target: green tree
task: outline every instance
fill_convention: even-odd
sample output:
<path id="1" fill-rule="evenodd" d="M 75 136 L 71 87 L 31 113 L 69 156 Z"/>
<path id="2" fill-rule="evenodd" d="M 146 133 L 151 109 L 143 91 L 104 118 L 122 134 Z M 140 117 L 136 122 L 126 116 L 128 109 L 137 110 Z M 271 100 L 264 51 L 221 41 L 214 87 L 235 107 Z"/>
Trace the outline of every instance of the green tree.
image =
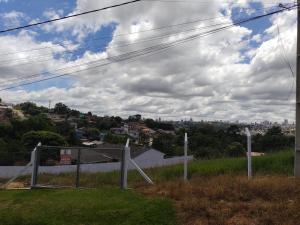
<path id="1" fill-rule="evenodd" d="M 71 111 L 65 104 L 61 103 L 57 103 L 54 108 L 54 113 L 62 115 L 66 115 L 67 114 Z"/>
<path id="2" fill-rule="evenodd" d="M 38 114 L 40 115 L 32 116 L 28 119 L 20 121 L 21 120 L 12 120 L 11 123 L 13 127 L 14 138 L 18 138 L 21 139 L 22 135 L 27 132 L 32 131 L 40 131 L 38 130 L 50 131 L 55 132 L 55 127 L 53 123 L 47 116 L 43 114 Z"/>
<path id="3" fill-rule="evenodd" d="M 60 135 L 56 133 L 47 131 L 31 131 L 26 133 L 25 133 L 22 138 L 22 141 L 25 147 L 32 149 L 33 149 L 40 141 L 42 145 L 57 146 L 65 146 L 68 144 L 67 143 L 64 138 Z"/>
<path id="4" fill-rule="evenodd" d="M 237 157 L 244 156 L 246 152 L 246 151 L 242 144 L 238 142 L 232 142 L 231 144 L 226 147 L 225 152 L 227 156 L 233 157 Z"/>
<path id="5" fill-rule="evenodd" d="M 13 156 L 13 154 L 8 152 L 7 144 L 1 137 L 0 140 L 0 165 L 2 166 L 6 166 L 13 165 L 14 161 Z"/>
<path id="6" fill-rule="evenodd" d="M 55 146 L 64 146 L 68 145 L 64 138 L 60 135 L 56 133 L 47 131 L 31 131 L 29 132 L 24 134 L 22 138 L 22 142 L 29 152 L 30 151 L 40 142 L 42 145 Z M 59 160 L 60 150 L 59 148 L 55 149 L 49 148 L 50 149 L 45 148 L 40 151 L 40 162 L 43 164 L 47 162 L 49 160 L 53 160 L 57 161 Z"/>
<path id="7" fill-rule="evenodd" d="M 109 133 L 106 135 L 105 136 L 104 141 L 108 143 L 117 144 L 123 144 L 123 145 L 125 144 L 128 137 L 125 135 L 116 135 Z"/>
<path id="8" fill-rule="evenodd" d="M 34 116 L 39 114 L 43 112 L 44 113 L 48 111 L 48 109 L 47 108 L 42 106 L 40 107 L 38 107 L 35 103 L 29 102 L 26 102 L 22 103 L 16 106 L 16 108 L 18 108 L 24 112 L 22 113 L 29 115 Z"/>
<path id="9" fill-rule="evenodd" d="M 87 128 L 86 131 L 86 137 L 87 135 L 88 139 L 92 139 L 99 140 L 100 138 L 100 131 L 96 128 Z"/>
<path id="10" fill-rule="evenodd" d="M 152 146 L 153 148 L 158 150 L 164 153 L 168 156 L 173 156 L 175 153 L 175 147 L 174 142 L 175 144 L 175 138 L 173 135 L 169 134 L 162 134 L 155 138 L 154 138 Z"/>

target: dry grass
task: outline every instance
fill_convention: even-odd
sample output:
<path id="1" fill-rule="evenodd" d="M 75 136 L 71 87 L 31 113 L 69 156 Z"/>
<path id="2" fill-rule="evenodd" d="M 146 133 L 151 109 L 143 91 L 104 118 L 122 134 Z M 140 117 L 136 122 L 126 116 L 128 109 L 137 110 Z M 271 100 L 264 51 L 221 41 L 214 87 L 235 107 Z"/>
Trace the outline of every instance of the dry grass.
<path id="1" fill-rule="evenodd" d="M 245 176 L 233 175 L 224 175 L 212 177 L 200 177 L 192 179 L 190 182 L 185 183 L 181 180 L 165 182 L 152 186 L 137 186 L 137 190 L 144 194 L 154 196 L 162 196 L 172 199 L 176 208 L 179 221 L 185 225 L 269 225 L 273 224 L 284 225 L 295 225 L 300 224 L 300 182 L 290 178 L 278 176 L 272 176 L 258 177 L 249 181 Z"/>

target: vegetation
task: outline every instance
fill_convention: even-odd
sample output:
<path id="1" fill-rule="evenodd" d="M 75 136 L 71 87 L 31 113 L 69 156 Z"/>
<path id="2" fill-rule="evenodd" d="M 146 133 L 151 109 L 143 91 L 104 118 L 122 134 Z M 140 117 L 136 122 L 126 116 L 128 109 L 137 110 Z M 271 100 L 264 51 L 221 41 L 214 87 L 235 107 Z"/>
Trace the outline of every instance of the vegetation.
<path id="1" fill-rule="evenodd" d="M 121 191 L 114 187 L 119 184 L 119 172 L 88 174 L 81 174 L 80 182 L 82 187 L 102 188 L 93 190 L 86 189 L 82 190 L 48 190 L 22 191 L 0 191 L 0 216 L 2 224 L 32 225 L 37 224 L 75 224 L 147 224 L 151 225 L 168 224 L 181 224 L 185 225 L 204 224 L 237 225 L 288 224 L 297 224 L 300 218 L 298 211 L 300 206 L 299 181 L 287 177 L 293 173 L 293 151 L 287 150 L 265 156 L 253 158 L 254 179 L 248 180 L 246 175 L 247 163 L 246 158 L 227 158 L 208 160 L 199 160 L 189 163 L 189 182 L 183 182 L 183 165 L 178 165 L 161 168 L 147 169 L 146 173 L 154 180 L 155 185 L 147 185 L 136 171 L 129 172 L 129 185 L 142 194 L 151 198 L 145 198 L 130 191 Z M 39 176 L 39 184 L 74 185 L 75 178 L 74 174 L 46 175 Z M 29 182 L 28 177 L 21 178 L 22 183 Z M 177 213 L 176 217 L 171 202 Z M 171 201 L 163 200 L 167 198 Z"/>
<path id="2" fill-rule="evenodd" d="M 22 191 L 0 191 L 0 211 L 1 225 L 52 225 L 56 224 L 67 225 L 81 225 L 85 224 L 96 225 L 140 225 L 144 224 L 155 225 L 176 225 L 176 217 L 170 201 L 164 199 L 152 198 L 146 198 L 131 191 L 122 191 L 116 188 L 104 188 L 96 190 L 38 190 L 30 191 L 26 190 Z"/>
<path id="3" fill-rule="evenodd" d="M 193 161 L 188 164 L 188 174 L 189 178 L 200 177 L 208 177 L 226 174 L 238 175 L 242 174 L 246 176 L 247 172 L 247 158 L 221 158 L 223 159 L 203 160 L 199 160 Z M 294 160 L 292 151 L 287 150 L 281 152 L 259 157 L 253 157 L 253 172 L 254 176 L 259 175 L 283 175 L 287 176 L 293 174 L 293 164 Z M 105 186 L 114 186 L 119 185 L 120 175 L 119 170 L 114 172 L 104 173 L 81 173 L 80 184 L 83 187 L 88 187 L 97 188 Z M 168 181 L 180 178 L 183 176 L 183 165 L 175 165 L 166 167 L 147 169 L 145 171 L 155 183 Z M 67 174 L 52 175 L 50 174 L 43 174 L 39 176 L 39 184 L 46 184 L 66 186 L 75 186 L 75 173 L 69 173 Z M 134 186 L 139 183 L 145 183 L 143 179 L 137 171 L 130 171 L 128 175 L 129 185 Z M 20 181 L 29 185 L 29 177 L 22 177 Z"/>
<path id="4" fill-rule="evenodd" d="M 145 123 L 147 126 L 148 127 L 155 130 L 159 129 L 166 130 L 174 130 L 174 128 L 173 124 L 169 123 L 159 122 L 155 121 L 152 119 L 147 119 L 146 118 Z"/>
<path id="5" fill-rule="evenodd" d="M 188 182 L 184 182 L 181 180 L 175 180 L 160 183 L 154 186 L 141 186 L 137 190 L 146 195 L 166 197 L 172 199 L 178 215 L 180 224 L 187 225 L 203 224 L 212 225 L 245 225 L 288 224 L 295 225 L 299 223 L 300 217 L 299 211 L 300 203 L 299 181 L 282 176 L 271 176 L 263 177 L 259 176 L 252 180 L 248 180 L 246 176 L 228 175 L 204 177 L 197 177 Z"/>
<path id="6" fill-rule="evenodd" d="M 76 146 L 81 145 L 80 139 L 97 140 L 103 140 L 106 142 L 116 144 L 124 144 L 129 135 L 118 135 L 110 133 L 110 129 L 114 127 L 120 127 L 127 122 L 140 122 L 144 124 L 148 127 L 157 131 L 153 140 L 146 134 L 140 133 L 138 140 L 138 144 L 145 145 L 152 143 L 152 147 L 164 153 L 168 156 L 182 155 L 183 151 L 183 145 L 184 133 L 187 132 L 189 139 L 189 153 L 200 159 L 210 159 L 226 157 L 239 157 L 245 155 L 246 142 L 246 138 L 242 131 L 245 127 L 234 125 L 219 126 L 209 124 L 204 122 L 200 123 L 191 124 L 184 129 L 178 129 L 171 123 L 156 121 L 152 119 L 142 119 L 141 115 L 130 116 L 126 121 L 119 117 L 109 116 L 101 117 L 94 115 L 90 112 L 84 113 L 71 109 L 63 103 L 58 103 L 51 109 L 29 102 L 25 102 L 16 106 L 17 109 L 22 110 L 27 118 L 20 120 L 10 117 L 10 123 L 6 124 L 0 124 L 0 153 L 2 157 L 0 161 L 0 165 L 6 165 L 21 164 L 29 160 L 30 151 L 38 142 L 42 142 L 43 144 Z M 294 146 L 294 137 L 285 136 L 279 127 L 273 127 L 264 135 L 254 135 L 252 145 L 254 151 L 265 152 L 275 152 L 285 148 L 290 148 Z"/>
<path id="7" fill-rule="evenodd" d="M 167 134 L 162 134 L 153 139 L 153 147 L 165 153 L 170 156 L 178 155 L 178 153 L 182 153 L 178 149 L 183 147 L 184 133 L 187 132 L 189 139 L 189 148 L 190 154 L 193 154 L 197 158 L 206 159 L 219 158 L 227 156 L 232 157 L 236 157 L 245 155 L 246 141 L 246 136 L 242 132 L 243 128 L 236 125 L 232 125 L 227 127 L 218 127 L 203 123 L 205 124 L 198 124 L 193 126 L 188 129 L 182 129 L 177 131 L 175 135 Z M 273 127 L 264 135 L 254 135 L 252 142 L 253 151 L 264 152 L 275 152 L 285 148 L 290 148 L 294 146 L 294 136 L 285 136 L 282 132 L 280 127 Z"/>

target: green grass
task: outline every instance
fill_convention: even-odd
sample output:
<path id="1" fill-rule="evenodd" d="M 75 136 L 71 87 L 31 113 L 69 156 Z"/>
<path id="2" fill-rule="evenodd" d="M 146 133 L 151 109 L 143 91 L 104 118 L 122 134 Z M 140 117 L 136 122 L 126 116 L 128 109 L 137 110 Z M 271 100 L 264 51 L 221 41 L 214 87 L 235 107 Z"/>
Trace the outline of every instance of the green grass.
<path id="1" fill-rule="evenodd" d="M 156 198 L 147 198 L 135 193 L 131 191 L 122 191 L 117 188 L 119 181 L 119 172 L 89 174 L 81 174 L 81 186 L 86 187 L 94 187 L 102 189 L 67 190 L 65 189 L 58 190 L 8 191 L 0 191 L 0 225 L 55 225 L 59 224 L 66 225 L 115 225 L 137 225 L 141 224 L 150 225 L 172 225 L 176 224 L 176 216 L 172 204 L 169 200 Z M 205 160 L 194 161 L 189 163 L 189 176 L 202 178 L 225 174 L 237 174 L 245 177 L 247 170 L 247 158 L 223 158 L 225 159 Z M 293 151 L 283 151 L 278 153 L 260 157 L 253 157 L 253 171 L 254 175 L 283 175 L 288 176 L 293 174 Z M 183 176 L 183 165 L 176 165 L 160 168 L 147 169 L 146 172 L 153 180 L 156 183 L 175 180 Z M 74 185 L 75 179 L 74 174 L 64 174 L 56 175 L 44 174 L 39 177 L 39 184 Z M 129 185 L 134 186 L 144 182 L 140 175 L 135 171 L 129 172 Z M 21 178 L 21 181 L 29 182 L 29 176 Z"/>
<path id="2" fill-rule="evenodd" d="M 204 160 L 197 160 L 189 163 L 188 170 L 189 177 L 200 176 L 211 176 L 223 174 L 247 174 L 247 158 L 222 158 L 224 159 Z M 293 175 L 293 151 L 288 150 L 260 157 L 253 157 L 253 174 L 268 175 L 268 174 L 272 175 L 277 174 L 290 176 Z M 88 174 L 90 173 L 81 174 L 80 183 L 82 187 L 102 187 L 107 185 L 112 186 L 119 186 L 120 172 L 116 171 L 114 172 Z M 166 181 L 181 177 L 183 176 L 183 164 L 179 165 L 176 165 L 165 167 L 149 169 L 145 170 L 154 182 L 159 182 Z M 39 184 L 69 185 L 72 186 L 75 182 L 75 173 L 71 174 L 62 174 L 58 175 L 44 174 L 39 177 Z M 139 175 L 137 171 L 130 171 L 128 177 L 130 186 L 137 183 L 144 182 L 143 178 Z"/>
<path id="3" fill-rule="evenodd" d="M 141 224 L 150 225 L 172 225 L 176 224 L 174 211 L 169 200 L 154 198 L 147 198 L 135 193 L 131 191 L 122 191 L 116 188 L 104 188 L 92 190 L 30 190 L 20 190 L 0 191 L 0 224 L 3 225 L 101 225 L 137 225 Z"/>

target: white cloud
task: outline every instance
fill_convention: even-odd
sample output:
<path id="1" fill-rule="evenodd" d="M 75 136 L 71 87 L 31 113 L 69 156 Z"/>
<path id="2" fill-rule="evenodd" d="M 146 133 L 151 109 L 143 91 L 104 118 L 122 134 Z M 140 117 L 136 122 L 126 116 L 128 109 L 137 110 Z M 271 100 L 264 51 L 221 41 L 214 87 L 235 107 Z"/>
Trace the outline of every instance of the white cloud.
<path id="1" fill-rule="evenodd" d="M 7 27 L 11 27 L 20 26 L 21 21 L 24 20 L 28 19 L 28 18 L 24 13 L 17 11 L 14 10 L 6 13 L 2 13 L 1 12 L 0 17 L 3 21 L 3 24 Z"/>
<path id="2" fill-rule="evenodd" d="M 54 87 L 38 91 L 7 91 L 3 94 L 9 101 L 18 102 L 27 100 L 36 101 L 46 105 L 50 98 L 53 102 L 61 101 L 71 106 L 84 111 L 92 111 L 102 115 L 107 114 L 125 116 L 138 112 L 146 116 L 177 119 L 191 117 L 198 119 L 261 120 L 259 119 L 280 120 L 284 118 L 293 119 L 293 98 L 286 100 L 291 92 L 292 79 L 289 71 L 282 59 L 282 48 L 278 46 L 277 25 L 279 25 L 286 53 L 289 60 L 294 66 L 295 52 L 295 11 L 290 11 L 271 18 L 272 25 L 263 33 L 252 35 L 252 31 L 243 27 L 236 27 L 171 48 L 166 51 L 146 57 L 142 57 L 135 61 L 112 64 L 105 67 L 87 71 L 74 75 L 75 82 L 73 86 L 67 89 Z M 200 31 L 187 32 L 133 45 L 117 47 L 121 44 L 138 42 L 165 33 L 174 32 L 176 28 L 158 32 L 144 32 L 128 36 L 118 36 L 121 34 L 190 21 L 200 17 L 203 18 L 220 17 L 213 21 L 203 21 L 185 27 L 185 29 L 226 22 L 230 22 L 229 17 L 221 17 L 221 10 L 229 11 L 234 6 L 221 4 L 217 1 L 211 1 L 210 5 L 182 4 L 151 3 L 146 2 L 76 18 L 53 24 L 46 27 L 47 31 L 71 32 L 80 39 L 99 30 L 104 26 L 114 22 L 118 24 L 114 33 L 113 39 L 109 44 L 107 51 L 100 53 L 87 52 L 74 63 L 79 64 L 121 54 L 172 40 L 177 40 Z M 29 47 L 48 46 L 55 47 L 53 43 L 38 43 L 30 34 L 16 37 L 1 37 L 0 47 L 9 45 L 12 51 L 17 50 L 25 46 Z M 47 62 L 26 67 L 30 72 L 46 70 L 52 70 L 60 66 L 75 65 L 69 62 L 52 59 Z M 74 13 L 101 7 L 107 5 L 107 1 L 90 1 L 78 0 Z M 0 73 L 4 81 L 9 76 L 24 73 L 24 67 L 18 68 L 6 68 L 7 73 Z M 259 45 L 256 49 L 248 46 L 250 40 L 254 41 Z M 49 18 L 56 16 L 55 12 L 47 13 Z M 250 1 L 239 1 L 244 7 Z M 22 53 L 19 57 L 27 57 L 27 53 Z"/>

